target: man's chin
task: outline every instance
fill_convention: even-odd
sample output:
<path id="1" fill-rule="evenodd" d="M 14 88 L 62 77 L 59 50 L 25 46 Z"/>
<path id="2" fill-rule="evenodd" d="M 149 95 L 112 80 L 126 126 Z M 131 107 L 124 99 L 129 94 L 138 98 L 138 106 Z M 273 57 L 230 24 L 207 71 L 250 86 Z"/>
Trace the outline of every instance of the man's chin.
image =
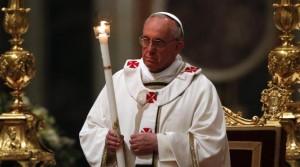
<path id="1" fill-rule="evenodd" d="M 152 64 L 154 63 L 148 64 L 145 63 L 145 64 L 149 71 L 155 73 L 158 69 L 157 68 L 157 64 Z"/>

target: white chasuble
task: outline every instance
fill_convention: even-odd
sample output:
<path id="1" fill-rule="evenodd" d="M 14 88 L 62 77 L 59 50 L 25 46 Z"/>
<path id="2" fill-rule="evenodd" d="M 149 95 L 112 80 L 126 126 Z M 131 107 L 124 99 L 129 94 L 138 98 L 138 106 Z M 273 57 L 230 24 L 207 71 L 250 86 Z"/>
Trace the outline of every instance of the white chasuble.
<path id="1" fill-rule="evenodd" d="M 140 106 L 135 118 L 135 132 L 140 133 L 155 133 L 156 119 L 158 109 L 157 98 L 157 92 L 156 92 L 144 90 L 138 94 L 137 101 L 141 106 Z M 150 155 L 137 156 L 135 162 L 137 164 L 152 164 L 152 154 L 148 154 Z"/>
<path id="2" fill-rule="evenodd" d="M 133 167 L 137 164 L 150 164 L 154 162 L 156 166 L 163 167 L 188 167 L 192 166 L 192 155 L 196 158 L 201 167 L 210 167 L 214 166 L 223 167 L 229 167 L 230 163 L 224 116 L 223 110 L 216 91 L 211 82 L 202 74 L 200 69 L 187 63 L 183 67 L 175 78 L 166 86 L 160 89 L 150 89 L 144 86 L 141 77 L 141 59 L 135 60 L 128 60 L 125 65 L 123 70 L 121 70 L 114 75 L 114 85 L 116 96 L 117 107 L 121 133 L 124 135 L 126 163 L 128 167 Z M 87 160 L 92 167 L 100 167 L 105 147 L 105 138 L 108 131 L 111 127 L 109 108 L 108 102 L 106 96 L 106 88 L 104 88 L 99 95 L 89 113 L 80 133 L 80 139 L 81 145 Z M 130 151 L 130 136 L 135 133 L 156 133 L 158 142 L 158 154 L 154 161 L 152 154 L 141 156 L 136 156 Z M 191 153 L 191 145 L 196 151 Z M 190 142 L 190 134 L 193 140 Z"/>

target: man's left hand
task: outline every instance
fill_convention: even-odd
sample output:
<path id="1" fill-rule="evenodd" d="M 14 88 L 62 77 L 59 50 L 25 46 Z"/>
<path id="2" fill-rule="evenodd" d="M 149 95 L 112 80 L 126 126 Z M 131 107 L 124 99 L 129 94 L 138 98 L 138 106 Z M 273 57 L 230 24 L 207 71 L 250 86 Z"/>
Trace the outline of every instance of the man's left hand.
<path id="1" fill-rule="evenodd" d="M 150 154 L 154 152 L 157 152 L 158 148 L 157 139 L 157 137 L 155 133 L 137 133 L 132 135 L 129 141 L 129 142 L 131 145 L 130 147 L 134 154 L 137 155 L 143 155 Z"/>

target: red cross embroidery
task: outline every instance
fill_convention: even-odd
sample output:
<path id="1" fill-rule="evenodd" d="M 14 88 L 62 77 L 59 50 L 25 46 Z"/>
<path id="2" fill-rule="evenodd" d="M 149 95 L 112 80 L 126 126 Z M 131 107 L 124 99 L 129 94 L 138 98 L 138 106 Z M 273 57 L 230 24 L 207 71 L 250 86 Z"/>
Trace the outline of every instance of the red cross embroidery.
<path id="1" fill-rule="evenodd" d="M 155 92 L 148 92 L 148 94 L 146 96 L 146 102 L 149 103 L 154 103 L 157 99 L 157 93 Z"/>
<path id="2" fill-rule="evenodd" d="M 188 67 L 186 67 L 184 71 L 187 72 L 192 73 L 197 71 L 198 69 L 198 67 L 192 66 Z"/>
<path id="3" fill-rule="evenodd" d="M 139 66 L 139 62 L 137 61 L 136 61 L 132 60 L 134 61 L 129 61 L 127 62 L 127 66 L 130 68 L 137 68 Z"/>
<path id="4" fill-rule="evenodd" d="M 141 131 L 141 133 L 152 133 L 152 129 L 150 128 L 143 128 Z"/>

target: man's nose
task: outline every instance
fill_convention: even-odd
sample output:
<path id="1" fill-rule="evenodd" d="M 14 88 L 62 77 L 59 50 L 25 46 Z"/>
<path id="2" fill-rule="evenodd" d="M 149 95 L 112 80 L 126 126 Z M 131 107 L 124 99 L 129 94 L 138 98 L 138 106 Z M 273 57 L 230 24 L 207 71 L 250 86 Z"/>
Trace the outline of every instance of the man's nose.
<path id="1" fill-rule="evenodd" d="M 154 43 L 151 41 L 148 46 L 148 48 L 151 52 L 152 51 L 156 50 L 156 46 L 152 44 Z"/>

